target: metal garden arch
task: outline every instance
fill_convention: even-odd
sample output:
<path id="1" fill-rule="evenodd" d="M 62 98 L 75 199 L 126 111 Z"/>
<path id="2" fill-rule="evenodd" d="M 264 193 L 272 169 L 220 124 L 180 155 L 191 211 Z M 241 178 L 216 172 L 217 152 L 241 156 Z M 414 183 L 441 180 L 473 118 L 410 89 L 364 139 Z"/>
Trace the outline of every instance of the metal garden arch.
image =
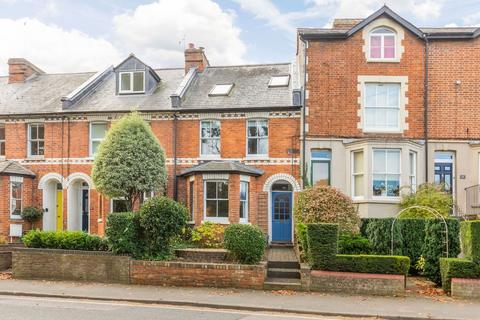
<path id="1" fill-rule="evenodd" d="M 448 226 L 444 217 L 436 210 L 432 208 L 425 206 L 414 205 L 409 207 L 405 208 L 398 212 L 393 222 L 392 221 L 391 232 L 391 255 L 393 255 L 394 249 L 394 227 L 397 220 L 403 213 L 410 209 L 417 209 L 424 210 L 432 214 L 437 218 L 441 219 L 445 227 L 445 233 L 446 255 L 447 259 L 449 256 L 449 245 Z"/>

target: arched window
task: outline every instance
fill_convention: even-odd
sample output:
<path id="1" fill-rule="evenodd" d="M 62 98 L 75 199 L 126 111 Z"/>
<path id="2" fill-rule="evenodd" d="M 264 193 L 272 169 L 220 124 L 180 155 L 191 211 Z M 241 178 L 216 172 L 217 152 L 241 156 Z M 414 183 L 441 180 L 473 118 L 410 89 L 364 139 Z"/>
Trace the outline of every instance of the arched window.
<path id="1" fill-rule="evenodd" d="M 395 59 L 396 53 L 396 33 L 390 29 L 384 27 L 380 27 L 373 30 L 370 34 L 370 59 Z"/>

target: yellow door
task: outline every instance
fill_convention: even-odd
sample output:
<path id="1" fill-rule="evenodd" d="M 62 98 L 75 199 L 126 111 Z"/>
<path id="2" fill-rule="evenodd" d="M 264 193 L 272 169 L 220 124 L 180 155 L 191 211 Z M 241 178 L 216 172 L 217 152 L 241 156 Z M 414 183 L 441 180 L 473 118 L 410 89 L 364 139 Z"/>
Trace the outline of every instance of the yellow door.
<path id="1" fill-rule="evenodd" d="M 58 231 L 62 231 L 63 229 L 63 195 L 62 190 L 57 190 L 57 199 L 56 203 L 57 203 L 56 207 L 57 219 L 57 225 L 56 230 Z"/>

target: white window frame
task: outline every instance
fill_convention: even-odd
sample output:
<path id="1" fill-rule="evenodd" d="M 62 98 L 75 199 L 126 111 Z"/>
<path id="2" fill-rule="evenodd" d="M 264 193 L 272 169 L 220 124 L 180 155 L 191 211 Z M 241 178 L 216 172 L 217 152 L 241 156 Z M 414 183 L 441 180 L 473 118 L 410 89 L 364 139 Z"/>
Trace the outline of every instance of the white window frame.
<path id="1" fill-rule="evenodd" d="M 398 53 L 397 44 L 397 34 L 394 30 L 389 27 L 384 26 L 380 26 L 370 31 L 369 36 L 369 48 L 368 54 L 370 62 L 371 61 L 397 61 L 397 51 Z M 384 53 L 385 49 L 384 40 L 386 36 L 393 36 L 394 38 L 394 54 L 393 58 L 386 58 L 384 57 Z M 372 37 L 374 37 L 375 36 L 380 36 L 381 40 L 380 47 L 380 54 L 381 54 L 380 58 L 376 58 L 372 57 Z M 374 33 L 375 31 L 380 29 L 385 29 L 390 31 L 391 32 Z"/>
<path id="2" fill-rule="evenodd" d="M 99 142 L 101 143 L 105 138 L 106 134 L 108 130 L 108 123 L 106 122 L 96 121 L 98 122 L 90 122 L 89 127 L 89 155 L 92 159 L 94 157 L 93 148 L 93 142 Z M 92 138 L 92 126 L 98 124 L 104 124 L 106 128 L 105 135 L 103 138 Z"/>
<path id="3" fill-rule="evenodd" d="M 268 86 L 269 87 L 288 87 L 290 82 L 290 75 L 288 74 L 286 75 L 277 75 L 271 76 Z M 281 78 L 282 82 L 275 82 L 279 80 L 280 80 Z"/>
<path id="4" fill-rule="evenodd" d="M 400 132 L 402 127 L 401 122 L 401 105 L 402 83 L 390 82 L 365 82 L 363 85 L 363 132 Z M 395 107 L 387 106 L 377 106 L 379 105 L 371 106 L 367 106 L 367 85 L 375 85 L 377 89 L 379 85 L 393 85 L 391 84 L 398 85 L 398 105 Z M 379 126 L 369 127 L 367 125 L 367 109 L 379 110 L 386 112 L 389 110 L 397 110 L 397 125 L 395 128 L 391 127 L 384 126 L 384 127 Z"/>
<path id="5" fill-rule="evenodd" d="M 30 123 L 28 124 L 27 137 L 27 147 L 28 157 L 40 157 L 40 158 L 44 157 L 45 151 L 45 127 L 44 123 L 38 123 L 40 122 L 36 123 Z M 32 154 L 31 145 L 32 142 L 43 142 L 43 154 L 38 154 L 34 155 Z M 32 129 L 34 126 L 37 127 L 37 138 L 32 140 L 31 135 Z M 43 126 L 43 130 L 44 136 L 43 134 L 43 139 L 39 139 L 38 136 L 38 126 Z"/>
<path id="6" fill-rule="evenodd" d="M 218 223 L 224 224 L 228 224 L 229 222 L 229 212 L 227 212 L 227 217 L 218 217 L 218 200 L 222 200 L 223 201 L 227 200 L 228 204 L 228 210 L 230 210 L 230 206 L 229 193 L 230 190 L 229 181 L 224 179 L 209 179 L 204 181 L 203 185 L 204 189 L 203 191 L 204 215 L 204 221 L 208 221 Z M 226 183 L 228 189 L 227 193 L 227 197 L 226 199 L 222 198 L 218 198 L 218 193 L 217 184 L 216 187 L 216 198 L 207 198 L 207 183 Z M 217 201 L 217 205 L 216 216 L 214 217 L 208 217 L 206 212 L 207 210 L 207 200 L 212 200 Z"/>
<path id="7" fill-rule="evenodd" d="M 269 134 L 270 132 L 269 123 L 268 119 L 260 118 L 254 118 L 250 119 L 247 119 L 246 126 L 246 153 L 247 157 L 268 157 L 269 153 Z M 258 136 L 258 124 L 257 127 L 257 136 L 254 136 L 250 137 L 249 134 L 249 122 L 251 121 L 265 121 L 267 125 L 267 135 L 266 137 L 262 137 Z M 267 152 L 263 154 L 259 153 L 249 153 L 249 148 L 248 144 L 250 139 L 255 139 L 259 140 L 263 139 L 267 141 L 267 143 L 266 148 Z"/>
<path id="8" fill-rule="evenodd" d="M 363 149 L 358 149 L 360 150 L 355 150 L 351 151 L 351 191 L 352 199 L 364 199 L 366 195 L 367 190 L 365 188 L 365 153 Z M 356 196 L 355 193 L 355 188 L 356 184 L 355 183 L 355 179 L 358 175 L 363 177 L 363 195 Z M 357 153 L 361 153 L 363 157 L 363 165 L 360 171 L 359 172 L 355 172 L 355 154 Z"/>
<path id="9" fill-rule="evenodd" d="M 410 150 L 409 153 L 409 182 L 410 188 L 412 193 L 416 192 L 417 188 L 417 152 Z M 413 160 L 413 166 L 412 163 L 412 158 Z"/>
<path id="10" fill-rule="evenodd" d="M 250 183 L 247 181 L 242 181 L 241 179 L 240 184 L 240 197 L 239 195 L 240 201 L 240 205 L 243 201 L 244 205 L 243 207 L 245 210 L 243 219 L 241 216 L 239 220 L 241 224 L 242 223 L 248 223 L 249 215 L 249 201 Z M 241 197 L 241 193 L 242 185 L 246 186 L 246 199 L 242 199 Z M 239 217 L 242 213 L 239 209 Z"/>
<path id="11" fill-rule="evenodd" d="M 9 208 L 10 218 L 18 220 L 22 218 L 21 217 L 20 213 L 18 214 L 14 214 L 13 206 L 13 202 L 15 205 L 17 200 L 20 200 L 20 212 L 22 211 L 23 207 L 23 186 L 24 188 L 23 181 L 23 177 L 13 176 L 10 177 L 9 199 L 10 203 L 9 204 Z M 20 198 L 13 198 L 13 193 L 12 195 L 13 189 L 13 185 L 15 184 L 20 184 Z"/>
<path id="12" fill-rule="evenodd" d="M 377 199 L 400 199 L 400 193 L 402 174 L 402 149 L 396 148 L 372 148 L 371 157 L 372 155 L 372 160 L 371 177 L 370 182 L 371 180 L 371 186 L 372 198 Z M 378 196 L 373 194 L 374 176 L 377 175 L 386 175 L 384 176 L 393 175 L 398 175 L 399 187 L 399 196 L 394 196 L 382 195 Z M 389 173 L 387 165 L 387 156 L 388 152 L 398 152 L 399 156 L 399 173 Z M 375 151 L 385 151 L 385 165 L 386 171 L 383 173 L 375 172 L 374 167 L 374 155 Z M 384 181 L 388 183 L 388 179 Z"/>
<path id="13" fill-rule="evenodd" d="M 221 121 L 219 120 L 211 119 L 209 120 L 208 119 L 200 121 L 199 132 L 199 149 L 200 157 L 203 158 L 213 158 L 217 159 L 221 157 L 221 131 L 222 133 L 221 125 Z M 218 126 L 220 131 L 220 135 L 217 139 L 217 137 L 211 137 L 203 138 L 202 133 L 202 124 L 207 122 L 212 123 L 218 123 Z M 219 150 L 218 154 L 204 154 L 202 151 L 202 141 L 203 139 L 214 140 L 218 140 Z"/>
<path id="14" fill-rule="evenodd" d="M 146 75 L 145 71 L 138 70 L 136 71 L 125 71 L 119 72 L 118 81 L 118 91 L 120 94 L 137 93 L 145 93 Z M 143 75 L 143 90 L 139 91 L 134 91 L 134 74 L 136 74 L 137 73 L 142 73 Z M 130 90 L 122 90 L 122 75 L 125 74 L 130 74 Z"/>
<path id="15" fill-rule="evenodd" d="M 114 200 L 118 200 L 125 201 L 126 200 L 125 197 L 117 197 L 119 198 L 110 199 L 110 213 L 113 213 L 113 202 Z"/>
<path id="16" fill-rule="evenodd" d="M 0 158 L 4 158 L 6 155 L 6 127 L 4 123 L 0 123 L 0 129 L 4 128 L 3 129 L 4 133 L 4 138 L 2 139 L 0 139 Z M 4 154 L 1 154 L 1 147 L 3 144 L 4 152 L 5 150 Z"/>
<path id="17" fill-rule="evenodd" d="M 310 181 L 311 185 L 315 185 L 317 183 L 313 181 L 314 164 L 317 163 L 327 163 L 328 165 L 328 185 L 331 186 L 332 172 L 332 150 L 327 148 L 312 148 L 310 151 Z M 317 157 L 312 154 L 317 151 L 321 151 L 330 153 L 330 157 Z"/>
<path id="18" fill-rule="evenodd" d="M 233 83 L 229 84 L 216 84 L 210 91 L 208 95 L 211 96 L 228 96 L 231 92 L 233 88 Z M 221 88 L 223 89 L 227 89 L 225 90 L 221 90 Z"/>

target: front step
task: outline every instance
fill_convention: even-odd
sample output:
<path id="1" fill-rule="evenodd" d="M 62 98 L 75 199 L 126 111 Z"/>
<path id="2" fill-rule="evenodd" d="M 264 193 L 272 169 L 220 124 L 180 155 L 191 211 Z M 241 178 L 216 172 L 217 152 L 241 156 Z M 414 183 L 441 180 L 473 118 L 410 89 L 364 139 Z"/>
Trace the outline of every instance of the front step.
<path id="1" fill-rule="evenodd" d="M 268 268 L 274 268 L 293 269 L 300 269 L 300 263 L 299 265 L 298 261 L 268 261 L 268 265 L 267 263 Z"/>
<path id="2" fill-rule="evenodd" d="M 267 290 L 301 290 L 302 287 L 299 279 L 295 279 L 275 278 L 270 278 L 270 277 L 265 280 L 264 285 L 264 289 Z"/>
<path id="3" fill-rule="evenodd" d="M 300 273 L 298 269 L 282 268 L 269 268 L 267 272 L 267 277 L 272 278 L 293 279 L 300 279 Z"/>

